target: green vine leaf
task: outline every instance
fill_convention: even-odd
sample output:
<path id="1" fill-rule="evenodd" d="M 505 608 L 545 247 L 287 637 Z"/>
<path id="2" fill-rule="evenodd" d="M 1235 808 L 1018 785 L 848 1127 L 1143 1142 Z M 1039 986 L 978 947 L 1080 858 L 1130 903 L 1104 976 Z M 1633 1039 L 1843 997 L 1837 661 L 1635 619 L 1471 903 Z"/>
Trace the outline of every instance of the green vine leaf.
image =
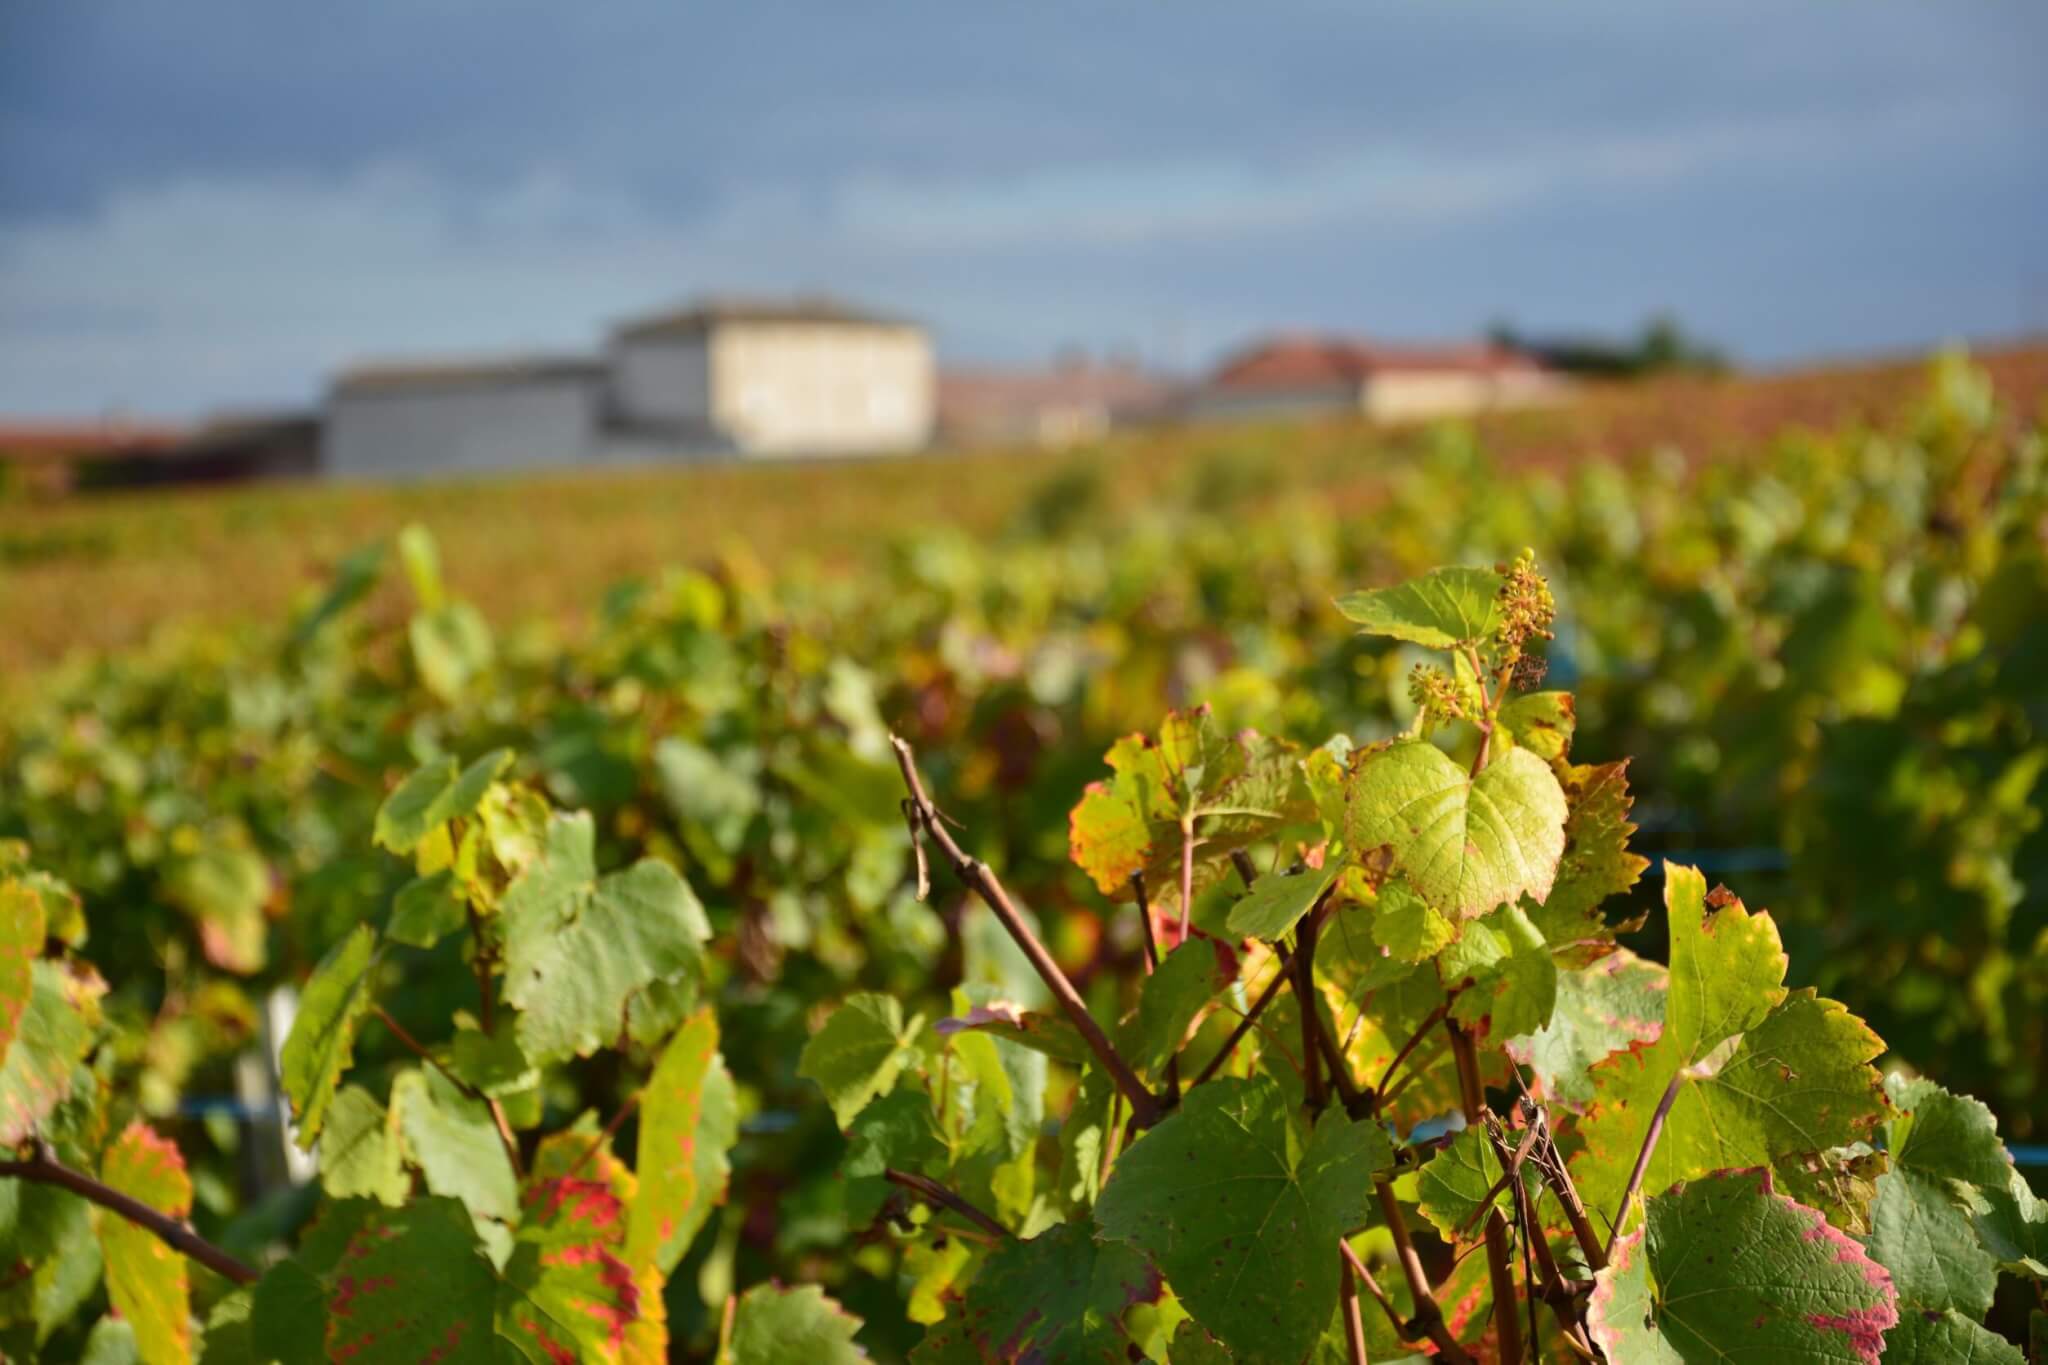
<path id="1" fill-rule="evenodd" d="M 1502 575 L 1488 568 L 1444 567 L 1392 588 L 1356 591 L 1335 600 L 1337 611 L 1362 628 L 1360 633 L 1396 639 L 1443 651 L 1485 640 L 1497 622 Z"/>
<path id="2" fill-rule="evenodd" d="M 1903 1308 L 1936 1312 L 1951 1309 L 1980 1320 L 1990 1307 L 1996 1287 L 1998 1260 L 1981 1245 L 1971 1218 L 1972 1186 L 2003 1190 L 2014 1173 L 1989 1111 L 1977 1101 L 1952 1095 L 1930 1081 L 1892 1077 L 1886 1085 L 1898 1113 L 1886 1127 L 1890 1169 L 1877 1180 L 1865 1247 L 1892 1275 Z"/>
<path id="3" fill-rule="evenodd" d="M 0 1146 L 10 1147 L 25 1140 L 73 1093 L 80 1071 L 79 1064 L 91 1049 L 101 1022 L 100 1000 L 108 988 L 95 971 L 80 963 L 38 959 L 30 965 L 28 998 L 16 1021 L 15 1035 L 0 1065 Z"/>
<path id="4" fill-rule="evenodd" d="M 757 1285 L 741 1296 L 736 1307 L 730 1349 L 719 1365 L 859 1365 L 867 1355 L 852 1343 L 863 1323 L 813 1285 L 789 1288 L 773 1285 Z"/>
<path id="5" fill-rule="evenodd" d="M 459 895 L 453 871 L 444 869 L 429 876 L 414 879 L 396 893 L 385 936 L 394 941 L 423 949 L 435 946 L 441 939 L 463 927 L 467 919 L 467 908 Z"/>
<path id="6" fill-rule="evenodd" d="M 1558 967 L 1540 932 L 1519 906 L 1506 905 L 1480 920 L 1466 925 L 1457 943 L 1440 956 L 1441 973 L 1447 985 L 1465 983 L 1452 1000 L 1451 1018 L 1490 1041 L 1525 1034 L 1547 1026 L 1553 1015 L 1557 992 Z"/>
<path id="7" fill-rule="evenodd" d="M 509 749 L 497 749 L 460 771 L 453 757 L 426 764 L 409 775 L 385 800 L 375 815 L 373 841 L 395 853 L 409 854 L 448 821 L 468 816 L 477 809 L 490 785 L 510 766 L 513 756 Z"/>
<path id="8" fill-rule="evenodd" d="M 137 1349 L 145 1365 L 184 1365 L 193 1358 L 187 1259 L 146 1228 L 104 1212 L 96 1219 L 104 1258 L 108 1297 L 116 1311 L 133 1326 Z M 139 1122 L 131 1123 L 103 1157 L 100 1175 L 105 1186 L 182 1221 L 191 1211 L 192 1186 L 177 1146 Z"/>
<path id="9" fill-rule="evenodd" d="M 694 982 L 702 977 L 702 946 L 711 930 L 696 896 L 673 868 L 649 858 L 599 879 L 594 864 L 594 825 L 587 812 L 555 816 L 548 825 L 545 850 L 507 890 L 500 904 L 506 959 L 505 999 L 520 1010 L 516 1036 L 528 1057 L 538 1065 L 589 1054 L 617 1039 L 624 1029 L 626 1002 L 656 982 L 685 977 Z"/>
<path id="10" fill-rule="evenodd" d="M 1379 887 L 1371 923 L 1371 936 L 1393 962 L 1413 966 L 1435 956 L 1458 937 L 1458 927 L 1423 900 L 1405 880 L 1395 879 Z"/>
<path id="11" fill-rule="evenodd" d="M 992 1253 L 967 1290 L 964 1303 L 945 1331 L 928 1336 L 929 1347 L 912 1356 L 920 1365 L 943 1360 L 979 1361 L 1126 1362 L 1132 1343 L 1121 1322 L 1129 1306 L 1156 1301 L 1164 1289 L 1158 1273 L 1139 1252 L 1117 1243 L 1098 1243 L 1086 1223 L 1061 1223 L 1026 1241 L 1007 1241 Z"/>
<path id="12" fill-rule="evenodd" d="M 331 1271 L 324 1274 L 327 1356 L 366 1365 L 396 1365 L 432 1359 L 454 1365 L 500 1365 L 503 1353 L 493 1334 L 499 1280 L 477 1241 L 468 1212 L 457 1200 L 428 1196 L 389 1211 L 372 1204 L 349 1211 L 345 1227 L 336 1228 L 346 1239 Z M 263 1315 L 259 1288 L 258 1323 Z"/>
<path id="13" fill-rule="evenodd" d="M 1614 1360 L 1639 1364 L 1717 1365 L 1733 1358 L 1813 1365 L 1851 1360 L 1877 1365 L 1887 1333 L 1900 1319 L 1889 1274 L 1819 1214 L 1775 1192 L 1767 1170 L 1726 1173 L 1686 1183 L 1649 1201 L 1646 1226 L 1620 1239 L 1608 1267 L 1598 1274 L 1588 1316 L 1594 1340 Z"/>
<path id="14" fill-rule="evenodd" d="M 1288 933 L 1336 881 L 1342 869 L 1334 863 L 1320 871 L 1310 871 L 1296 877 L 1279 871 L 1261 875 L 1231 909 L 1227 922 L 1228 933 L 1238 938 L 1253 937 L 1276 941 Z"/>
<path id="15" fill-rule="evenodd" d="M 479 1235 L 487 1247 L 505 1245 L 502 1225 L 517 1221 L 519 1201 L 517 1181 L 487 1106 L 461 1092 L 436 1068 L 404 1070 L 393 1083 L 391 1101 L 408 1160 L 420 1170 L 429 1191 L 460 1200 L 477 1220 Z"/>
<path id="16" fill-rule="evenodd" d="M 876 992 L 851 995 L 808 1042 L 799 1057 L 797 1076 L 817 1082 L 828 1098 L 840 1127 L 844 1130 L 867 1103 L 890 1090 L 905 1066 L 915 1059 L 914 1040 L 922 1021 L 920 1016 L 906 1026 L 899 1001 Z"/>
<path id="17" fill-rule="evenodd" d="M 1226 947 L 1208 940 L 1192 939 L 1171 950 L 1142 985 L 1138 1009 L 1126 1031 L 1127 1058 L 1140 1072 L 1155 1073 L 1163 1070 L 1168 1060 L 1177 1054 L 1194 1019 L 1200 1011 L 1235 979 L 1234 964 L 1225 965 Z"/>
<path id="18" fill-rule="evenodd" d="M 280 1079 L 293 1108 L 298 1145 L 310 1151 L 319 1136 L 341 1075 L 349 1068 L 360 1023 L 370 1009 L 378 958 L 376 932 L 368 924 L 359 924 L 319 963 L 302 994 L 298 1012 L 280 1055 Z"/>
<path id="19" fill-rule="evenodd" d="M 1417 1175 L 1417 1202 L 1419 1210 L 1448 1243 L 1470 1243 L 1482 1237 L 1485 1223 L 1482 1210 L 1496 1207 L 1512 1219 L 1515 1199 L 1507 1188 L 1494 1189 L 1502 1174 L 1500 1161 L 1487 1134 L 1477 1127 L 1464 1129 L 1444 1148 L 1423 1165 Z M 1533 1164 L 1525 1164 L 1521 1176 L 1533 1199 L 1542 1195 L 1541 1178 Z"/>
<path id="20" fill-rule="evenodd" d="M 1594 1099 L 1593 1066 L 1621 1050 L 1656 1041 L 1661 1031 L 1669 976 L 1663 965 L 1644 961 L 1624 948 L 1591 965 L 1558 973 L 1555 1005 L 1548 1025 L 1509 1039 L 1505 1045 L 1510 1057 L 1533 1070 L 1537 1095 L 1545 1100 L 1579 1112 Z"/>
<path id="21" fill-rule="evenodd" d="M 389 1110 L 357 1085 L 344 1085 L 338 1090 L 330 1106 L 318 1151 L 321 1187 L 334 1198 L 367 1197 L 393 1207 L 403 1202 L 412 1185 L 404 1169 L 397 1110 Z"/>
<path id="22" fill-rule="evenodd" d="M 1884 1365 L 2026 1365 L 2026 1360 L 2019 1348 L 1984 1327 L 1954 1311 L 1915 1310 L 1903 1311 L 1899 1323 L 1886 1334 L 1882 1359 Z"/>
<path id="23" fill-rule="evenodd" d="M 1122 1153 L 1095 1206 L 1096 1222 L 1105 1237 L 1135 1244 L 1159 1267 L 1190 1314 L 1243 1362 L 1299 1362 L 1330 1321 L 1339 1296 L 1337 1240 L 1366 1224 L 1373 1173 L 1391 1164 L 1391 1145 L 1380 1128 L 1328 1113 L 1307 1138 L 1294 1130 L 1283 1092 L 1271 1080 L 1215 1080 L 1190 1091 L 1180 1108 Z"/>
<path id="24" fill-rule="evenodd" d="M 2048 1282 L 2048 1201 L 2036 1197 L 2024 1176 L 2015 1169 L 2004 1187 L 1983 1187 L 1977 1193 L 1973 1223 L 1981 1243 L 2007 1271 Z"/>
<path id="25" fill-rule="evenodd" d="M 1383 846 L 1391 851 L 1393 866 L 1425 900 L 1448 915 L 1471 920 L 1525 894 L 1539 903 L 1549 894 L 1565 844 L 1566 801 L 1550 768 L 1527 750 L 1511 750 L 1471 777 L 1431 742 L 1410 738 L 1366 753 L 1350 773 L 1347 789 L 1347 841 L 1356 857 Z"/>
<path id="26" fill-rule="evenodd" d="M 643 1095 L 636 1163 L 640 1191 L 631 1206 L 626 1244 L 627 1261 L 636 1265 L 652 1264 L 666 1276 L 687 1250 L 713 1208 L 724 1202 L 730 1169 L 729 1153 L 738 1136 L 737 1096 L 719 1050 L 719 1027 L 714 1011 L 704 1007 L 690 1017 L 663 1050 Z"/>

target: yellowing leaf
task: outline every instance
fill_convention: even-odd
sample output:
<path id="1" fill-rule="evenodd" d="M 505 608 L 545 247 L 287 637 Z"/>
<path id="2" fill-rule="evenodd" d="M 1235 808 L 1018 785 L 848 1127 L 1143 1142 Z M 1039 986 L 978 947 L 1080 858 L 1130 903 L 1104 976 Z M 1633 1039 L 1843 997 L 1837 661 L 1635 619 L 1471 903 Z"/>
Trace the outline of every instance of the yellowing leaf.
<path id="1" fill-rule="evenodd" d="M 1549 894 L 1565 844 L 1566 801 L 1550 768 L 1526 749 L 1499 755 L 1474 778 L 1426 740 L 1406 739 L 1367 753 L 1349 775 L 1346 838 L 1357 858 L 1384 846 L 1391 851 L 1394 867 L 1425 900 L 1448 915 L 1470 920 L 1525 894 L 1539 904 Z"/>
<path id="2" fill-rule="evenodd" d="M 133 1326 L 138 1349 L 145 1365 L 184 1365 L 193 1358 L 187 1260 L 152 1232 L 103 1209 L 95 1217 L 104 1256 L 108 1295 L 115 1309 Z M 177 1147 L 138 1121 L 124 1131 L 102 1160 L 101 1179 L 107 1186 L 175 1219 L 184 1219 L 190 1212 L 192 1187 Z"/>
<path id="3" fill-rule="evenodd" d="M 640 1183 L 638 1196 L 632 1203 L 626 1242 L 626 1258 L 635 1265 L 652 1264 L 665 1276 L 687 1250 L 712 1209 L 725 1200 L 730 1150 L 737 1138 L 737 1104 L 733 1083 L 718 1052 L 719 1030 L 715 1014 L 706 1007 L 692 1016 L 666 1046 L 648 1082 L 642 1103 L 636 1167 Z"/>

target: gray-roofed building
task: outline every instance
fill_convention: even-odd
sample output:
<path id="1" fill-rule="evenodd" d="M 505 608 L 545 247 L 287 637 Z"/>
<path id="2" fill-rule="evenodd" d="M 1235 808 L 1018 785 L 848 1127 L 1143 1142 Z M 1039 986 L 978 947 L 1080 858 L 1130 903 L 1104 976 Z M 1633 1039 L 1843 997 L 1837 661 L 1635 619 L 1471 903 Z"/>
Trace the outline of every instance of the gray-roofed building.
<path id="1" fill-rule="evenodd" d="M 929 340 L 917 325 L 820 298 L 719 300 L 621 325 L 613 332 L 604 359 L 554 357 L 367 366 L 341 374 L 331 388 L 321 451 L 324 471 L 340 478 L 430 477 L 565 467 L 598 462 L 650 462 L 744 456 L 807 456 L 910 451 L 928 444 L 934 425 L 934 368 Z"/>
<path id="2" fill-rule="evenodd" d="M 331 389 L 321 448 L 322 469 L 332 477 L 389 479 L 554 468 L 587 462 L 595 453 L 605 389 L 604 367 L 586 359 L 542 357 L 363 367 L 340 375 Z"/>

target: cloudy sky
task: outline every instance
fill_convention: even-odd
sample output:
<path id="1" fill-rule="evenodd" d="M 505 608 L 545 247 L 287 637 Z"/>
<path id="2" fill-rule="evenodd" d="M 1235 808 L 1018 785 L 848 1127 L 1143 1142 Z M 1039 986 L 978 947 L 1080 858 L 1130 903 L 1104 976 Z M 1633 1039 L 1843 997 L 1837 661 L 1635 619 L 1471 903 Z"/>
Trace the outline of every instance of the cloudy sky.
<path id="1" fill-rule="evenodd" d="M 556 0 L 360 0 L 318 7 L 263 0 L 0 0 L 0 413 L 187 415 L 218 407 L 311 401 L 334 366 L 371 356 L 593 347 L 607 322 L 706 291 L 826 289 L 927 320 L 952 359 L 1030 361 L 1072 344 L 1194 366 L 1260 329 L 1315 326 L 1406 338 L 1462 337 L 1504 318 L 1535 330 L 1624 329 L 1661 308 L 1758 364 L 2048 329 L 2048 7 L 2011 0 L 1804 5 L 1563 0 L 1524 4 L 999 0 L 563 4 Z"/>

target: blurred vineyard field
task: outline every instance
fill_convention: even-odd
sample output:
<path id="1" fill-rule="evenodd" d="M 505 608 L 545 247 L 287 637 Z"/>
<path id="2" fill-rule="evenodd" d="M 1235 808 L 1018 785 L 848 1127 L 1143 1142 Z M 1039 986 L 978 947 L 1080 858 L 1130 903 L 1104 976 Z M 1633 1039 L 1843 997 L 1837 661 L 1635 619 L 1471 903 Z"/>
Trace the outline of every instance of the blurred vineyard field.
<path id="1" fill-rule="evenodd" d="M 1661 859 L 1691 863 L 1776 919 L 1794 980 L 1842 1001 L 1885 1041 L 1885 1068 L 1926 1073 L 1990 1106 L 2005 1142 L 2031 1149 L 2048 1135 L 2048 590 L 2048 348 L 1805 376 L 1679 383 L 1593 395 L 1572 409 L 1381 435 L 1343 424 L 1133 435 L 1072 459 L 1019 454 L 374 490 L 308 487 L 9 508 L 0 519 L 11 699 L 0 713 L 0 869 L 31 864 L 77 888 L 106 990 L 95 1084 L 177 1143 L 193 1171 L 195 1225 L 248 1256 L 292 1239 L 313 1197 L 254 1170 L 265 1108 L 246 1099 L 271 1005 L 360 926 L 387 924 L 418 863 L 374 842 L 385 798 L 421 764 L 487 763 L 512 792 L 588 813 L 597 869 L 654 857 L 686 879 L 713 930 L 702 969 L 738 1097 L 731 1197 L 667 1282 L 671 1339 L 707 1345 L 729 1288 L 771 1278 L 830 1286 L 883 1360 L 906 1354 L 931 1316 L 909 1293 L 930 1268 L 869 1243 L 839 1167 L 848 1142 L 797 1061 L 834 1001 L 876 990 L 933 1020 L 992 999 L 1041 1007 L 1046 990 L 993 919 L 938 876 L 923 902 L 889 734 L 903 735 L 974 855 L 1000 870 L 1097 1016 L 1120 1018 L 1144 951 L 1137 927 L 1071 859 L 1070 811 L 1114 744 L 1185 706 L 1298 746 L 1387 740 L 1415 723 L 1414 646 L 1360 636 L 1332 599 L 1448 564 L 1496 564 L 1531 546 L 1557 596 L 1546 686 L 1573 694 L 1550 721 L 1556 762 L 1603 767 L 1608 816 L 1652 866 L 1602 907 L 1629 947 L 1654 957 L 1667 941 Z M 455 937 L 396 949 L 384 965 L 394 1023 L 418 1036 L 477 998 L 471 966 Z M 550 1128 L 624 1108 L 634 1067 L 579 1057 L 544 1069 L 527 1089 Z M 414 1060 L 382 1029 L 354 1054 L 362 1076 L 387 1078 Z M 1196 927 L 1224 925 L 1235 884 L 1190 884 Z"/>
<path id="2" fill-rule="evenodd" d="M 604 588 L 655 565 L 700 564 L 741 547 L 767 570 L 846 569 L 868 561 L 890 533 L 941 523 L 981 536 L 1014 527 L 1041 494 L 1056 502 L 1081 479 L 1101 504 L 1135 516 L 1162 499 L 1194 492 L 1250 509 L 1292 496 L 1311 496 L 1338 510 L 1363 510 L 1384 492 L 1386 474 L 1429 445 L 1429 427 L 1377 429 L 1357 420 L 1134 431 L 1073 452 L 997 451 L 897 459 L 636 470 L 397 486 L 278 485 L 105 495 L 51 502 L 0 499 L 0 677 L 18 677 L 73 653 L 132 646 L 168 623 L 272 620 L 352 549 L 405 523 L 425 524 L 438 539 L 453 577 L 491 619 L 586 624 Z M 1619 459 L 1668 450 L 1689 461 L 1752 460 L 1785 432 L 1893 424 L 1917 397 L 1924 363 L 1916 358 L 1751 376 L 1669 378 L 1636 385 L 1595 385 L 1559 408 L 1489 415 L 1472 427 L 1496 468 L 1559 470 L 1591 458 Z M 2048 343 L 1993 349 L 1973 357 L 2009 410 L 2031 417 L 2048 395 Z"/>

